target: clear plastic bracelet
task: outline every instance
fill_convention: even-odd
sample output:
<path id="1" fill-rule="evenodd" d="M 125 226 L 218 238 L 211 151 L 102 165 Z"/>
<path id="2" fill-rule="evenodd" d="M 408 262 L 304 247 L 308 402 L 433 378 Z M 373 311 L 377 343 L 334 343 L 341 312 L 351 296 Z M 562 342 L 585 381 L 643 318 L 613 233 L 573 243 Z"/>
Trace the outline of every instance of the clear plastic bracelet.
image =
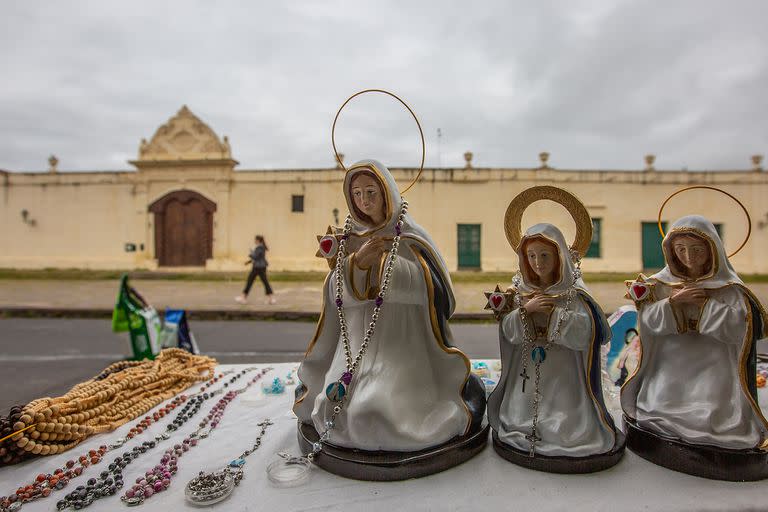
<path id="1" fill-rule="evenodd" d="M 307 457 L 301 457 L 291 456 L 284 452 L 278 453 L 279 459 L 274 461 L 267 466 L 266 470 L 269 481 L 274 485 L 280 487 L 290 487 L 299 485 L 303 483 L 307 480 L 311 467 L 311 463 Z"/>

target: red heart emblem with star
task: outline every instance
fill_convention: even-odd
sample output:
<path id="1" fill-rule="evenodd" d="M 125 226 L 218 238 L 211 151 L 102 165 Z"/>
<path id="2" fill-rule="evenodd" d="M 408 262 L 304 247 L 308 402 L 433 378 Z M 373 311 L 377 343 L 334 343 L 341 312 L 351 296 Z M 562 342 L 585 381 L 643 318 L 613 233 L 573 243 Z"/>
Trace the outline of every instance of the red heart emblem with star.
<path id="1" fill-rule="evenodd" d="M 650 290 L 648 286 L 640 283 L 633 283 L 630 287 L 630 292 L 633 298 L 638 301 L 643 300 L 648 294 Z"/>
<path id="2" fill-rule="evenodd" d="M 321 253 L 327 258 L 333 256 L 334 253 L 335 255 L 337 242 L 335 238 L 336 237 L 328 236 L 322 238 L 319 243 Z"/>
<path id="3" fill-rule="evenodd" d="M 503 306 L 506 300 L 503 294 L 499 293 L 493 293 L 489 298 L 489 302 L 491 306 L 494 310 L 500 310 Z"/>

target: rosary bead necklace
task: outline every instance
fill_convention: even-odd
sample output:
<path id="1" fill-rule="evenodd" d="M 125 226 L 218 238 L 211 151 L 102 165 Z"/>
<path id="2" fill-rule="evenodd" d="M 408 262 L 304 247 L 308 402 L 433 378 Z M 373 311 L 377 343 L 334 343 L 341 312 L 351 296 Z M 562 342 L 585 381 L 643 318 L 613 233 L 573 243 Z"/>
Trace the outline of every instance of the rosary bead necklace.
<path id="1" fill-rule="evenodd" d="M 284 459 L 268 465 L 267 471 L 269 479 L 274 483 L 282 485 L 292 478 L 297 481 L 305 479 L 309 464 L 323 450 L 323 443 L 329 441 L 331 431 L 335 426 L 335 421 L 349 397 L 348 389 L 373 336 L 380 312 L 390 284 L 395 263 L 398 253 L 404 220 L 408 209 L 408 202 L 401 197 L 402 205 L 394 230 L 395 234 L 384 268 L 383 279 L 379 292 L 374 300 L 374 309 L 359 350 L 353 360 L 348 334 L 348 329 L 343 304 L 344 280 L 344 262 L 346 258 L 346 243 L 351 233 L 352 221 L 351 215 L 347 215 L 342 236 L 339 244 L 335 269 L 335 303 L 339 319 L 340 335 L 345 357 L 346 369 L 337 381 L 328 385 L 325 391 L 329 402 L 335 403 L 331 417 L 325 423 L 325 428 L 319 436 L 319 440 L 313 443 L 311 451 L 304 457 L 295 457 L 285 453 L 277 454 Z"/>
<path id="2" fill-rule="evenodd" d="M 79 465 L 72 459 L 68 460 L 62 468 L 58 468 L 51 474 L 39 474 L 33 483 L 19 489 L 9 497 L 0 497 L 0 512 L 14 512 L 20 509 L 24 503 L 47 497 L 55 490 L 62 490 L 74 478 L 79 477 L 89 465 L 97 465 L 108 451 L 120 445 L 113 445 L 107 446 L 103 445 L 97 450 L 90 450 L 87 455 L 80 456 L 77 461 Z M 182 394 L 160 410 L 163 416 L 185 401 L 187 397 Z M 132 428 L 128 438 L 134 438 L 135 432 L 142 433 L 139 429 L 148 427 L 152 422 L 147 417 L 139 423 L 136 427 Z M 128 439 L 122 439 L 123 443 Z M 155 415 L 160 414 L 156 411 Z"/>
<path id="3" fill-rule="evenodd" d="M 8 439 L 14 435 L 13 425 L 17 423 L 21 417 L 24 404 L 17 404 L 10 408 L 9 413 L 7 417 L 0 417 L 0 439 L 4 440 Z M 4 441 L 0 441 L 0 466 L 7 464 L 14 464 L 23 460 L 23 456 L 16 451 Z"/>
<path id="4" fill-rule="evenodd" d="M 371 319 L 358 352 L 353 359 L 352 357 L 345 314 L 343 306 L 344 276 L 343 264 L 346 256 L 345 246 L 350 234 L 352 221 L 351 214 L 347 216 L 342 238 L 339 244 L 338 253 L 335 270 L 335 301 L 339 320 L 341 340 L 345 356 L 346 370 L 337 381 L 329 385 L 326 389 L 326 395 L 329 401 L 336 403 L 330 420 L 326 421 L 325 429 L 320 436 L 320 441 L 313 444 L 312 451 L 307 456 L 311 461 L 322 449 L 322 443 L 329 440 L 331 431 L 335 425 L 335 419 L 340 414 L 348 396 L 347 390 L 374 334 L 380 311 L 390 284 L 392 274 L 400 243 L 402 226 L 409 204 L 401 198 L 402 206 L 395 228 L 395 234 L 392 245 L 387 258 L 380 291 L 374 301 L 374 307 Z"/>
<path id="5" fill-rule="evenodd" d="M 146 472 L 144 477 L 138 477 L 135 484 L 120 498 L 127 506 L 139 506 L 155 494 L 168 489 L 177 470 L 178 459 L 185 453 L 196 446 L 200 440 L 207 438 L 218 425 L 222 418 L 228 405 L 241 394 L 257 382 L 273 368 L 264 368 L 242 388 L 227 393 L 215 404 L 206 417 L 201 421 L 197 430 L 185 438 L 182 442 L 166 450 L 159 463 L 151 470 Z M 266 425 L 262 425 L 265 430 Z"/>
<path id="6" fill-rule="evenodd" d="M 75 386 L 62 397 L 37 399 L 24 406 L 12 428 L 14 432 L 4 445 L 5 453 L 2 460 L 17 461 L 36 455 L 51 455 L 67 451 L 91 435 L 113 430 L 178 394 L 196 382 L 209 378 L 216 363 L 214 359 L 204 356 L 196 356 L 179 349 L 165 349 L 155 360 L 136 363 L 115 363 L 94 378 Z"/>
<path id="7" fill-rule="evenodd" d="M 536 337 L 531 333 L 530 326 L 531 321 L 523 304 L 521 295 L 518 291 L 522 281 L 521 274 L 517 274 L 513 279 L 513 284 L 515 291 L 514 299 L 515 305 L 520 313 L 520 317 L 523 328 L 522 369 L 520 376 L 522 380 L 521 392 L 525 392 L 526 380 L 530 378 L 527 373 L 528 361 L 527 354 L 529 354 L 534 365 L 535 377 L 532 410 L 532 423 L 531 432 L 524 437 L 530 442 L 529 456 L 534 458 L 536 443 L 541 440 L 537 430 L 541 395 L 540 391 L 541 371 L 541 365 L 546 358 L 547 352 L 555 341 L 560 337 L 562 322 L 567 319 L 572 302 L 577 292 L 576 287 L 578 281 L 582 275 L 580 267 L 580 258 L 577 252 L 572 251 L 571 256 L 575 265 L 572 276 L 572 282 L 566 293 L 566 303 L 557 318 L 553 331 L 549 333 L 544 344 L 536 344 Z"/>
<path id="8" fill-rule="evenodd" d="M 115 494 L 124 486 L 123 469 L 142 454 L 153 449 L 161 442 L 170 439 L 172 433 L 182 426 L 199 411 L 204 401 L 223 392 L 223 387 L 210 393 L 204 391 L 214 382 L 210 382 L 202 388 L 203 392 L 191 397 L 172 421 L 166 427 L 166 431 L 155 436 L 153 440 L 144 442 L 128 451 L 123 452 L 121 456 L 116 457 L 107 470 L 101 472 L 98 478 L 92 478 L 87 481 L 87 485 L 78 487 L 57 503 L 57 510 L 63 510 L 69 508 L 80 509 L 88 506 L 98 499 Z M 248 372 L 256 368 L 247 368 L 236 374 L 224 384 L 225 388 Z M 116 449 L 123 445 L 127 440 L 119 439 L 116 445 L 111 445 Z M 221 377 L 215 377 L 218 381 Z"/>
<path id="9" fill-rule="evenodd" d="M 63 467 L 58 468 L 51 473 L 38 475 L 31 484 L 19 488 L 12 495 L 0 497 L 0 512 L 14 512 L 20 509 L 24 503 L 47 497 L 54 491 L 63 489 L 74 478 L 79 477 L 88 466 L 99 464 L 106 453 L 120 447 L 134 437 L 146 431 L 151 424 L 158 421 L 188 400 L 187 395 L 179 395 L 159 410 L 153 413 L 152 417 L 147 416 L 130 429 L 126 436 L 107 446 L 102 445 L 96 450 L 91 450 L 85 455 L 80 456 L 76 463 L 75 459 L 68 460 Z M 212 378 L 199 389 L 201 393 L 220 380 L 225 375 L 233 372 L 224 372 Z M 117 363 L 108 368 L 113 368 L 121 363 Z M 109 466 L 112 471 L 114 463 Z"/>
<path id="10" fill-rule="evenodd" d="M 186 402 L 189 397 L 186 395 L 179 395 L 172 403 L 165 407 L 154 413 L 152 417 L 147 416 L 134 427 L 130 429 L 128 433 L 125 437 L 117 439 L 113 444 L 109 445 L 110 450 L 116 449 L 121 447 L 134 437 L 142 433 L 154 422 L 158 421 L 178 406 Z M 207 390 L 225 376 L 235 372 L 227 371 L 218 374 L 212 378 L 202 386 L 197 393 L 191 396 L 193 402 L 201 402 L 207 399 L 205 396 Z M 166 429 L 169 431 L 175 430 L 189 408 L 185 406 L 181 412 Z M 225 383 L 225 387 L 229 384 Z"/>
<path id="11" fill-rule="evenodd" d="M 190 503 L 200 506 L 212 505 L 226 499 L 243 478 L 244 472 L 243 468 L 248 456 L 259 449 L 268 426 L 273 424 L 268 418 L 257 424 L 262 427 L 252 447 L 244 452 L 237 458 L 233 460 L 226 466 L 210 473 L 200 471 L 199 475 L 188 482 L 185 488 L 185 497 Z"/>

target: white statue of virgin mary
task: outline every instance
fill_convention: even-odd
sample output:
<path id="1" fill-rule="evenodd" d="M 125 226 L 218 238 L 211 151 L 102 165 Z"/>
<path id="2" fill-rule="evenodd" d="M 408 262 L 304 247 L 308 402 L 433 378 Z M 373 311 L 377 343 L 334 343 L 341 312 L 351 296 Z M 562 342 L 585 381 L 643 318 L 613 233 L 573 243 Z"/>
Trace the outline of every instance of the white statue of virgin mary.
<path id="1" fill-rule="evenodd" d="M 353 165 L 345 176 L 343 190 L 351 217 L 345 256 L 341 264 L 343 291 L 340 304 L 336 295 L 337 271 L 332 269 L 325 282 L 322 312 L 317 329 L 298 371 L 300 381 L 294 410 L 300 422 L 312 425 L 318 433 L 326 431 L 329 421 L 334 422 L 325 443 L 338 447 L 370 451 L 412 452 L 436 446 L 477 429 L 482 422 L 485 406 L 483 385 L 470 373 L 469 359 L 454 346 L 447 321 L 453 312 L 455 303 L 448 271 L 441 255 L 427 232 L 416 224 L 403 206 L 403 201 L 391 173 L 379 162 L 367 160 Z M 380 288 L 385 278 L 387 258 L 398 233 L 400 238 L 386 293 L 373 328 L 371 324 Z M 338 311 L 342 306 L 350 352 L 345 350 Z M 362 348 L 363 352 L 354 374 L 346 377 L 351 361 Z M 343 396 L 343 409 L 334 416 L 334 408 Z M 371 340 L 363 346 L 367 331 Z M 343 382 L 341 395 L 336 387 Z"/>
<path id="2" fill-rule="evenodd" d="M 610 329 L 601 308 L 590 295 L 573 262 L 570 250 L 560 230 L 551 224 L 536 224 L 526 231 L 517 248 L 520 273 L 514 292 L 517 304 L 501 321 L 499 334 L 502 366 L 502 374 L 498 385 L 488 399 L 488 414 L 495 441 L 534 458 L 583 458 L 614 452 L 617 444 L 616 429 L 602 399 L 600 361 L 600 346 L 610 340 Z M 558 469 L 549 468 L 545 465 L 537 468 L 560 472 L 582 472 L 563 465 Z"/>
<path id="3" fill-rule="evenodd" d="M 615 426 L 604 402 L 602 391 L 601 346 L 610 342 L 611 331 L 602 309 L 589 293 L 582 278 L 579 259 L 587 252 L 592 236 L 592 222 L 588 211 L 578 198 L 565 190 L 551 186 L 535 186 L 520 192 L 510 203 L 505 214 L 504 226 L 507 239 L 517 254 L 520 272 L 513 279 L 513 286 L 503 293 L 497 285 L 496 291 L 487 293 L 488 306 L 500 322 L 499 337 L 502 371 L 499 383 L 488 399 L 488 418 L 493 431 L 493 447 L 499 455 L 516 464 L 533 469 L 558 473 L 586 473 L 606 469 L 620 462 L 624 452 L 626 438 Z M 535 224 L 522 233 L 522 217 L 529 205 L 540 200 L 550 200 L 563 206 L 572 216 L 576 226 L 576 237 L 570 247 L 562 233 L 556 226 L 547 223 Z"/>
<path id="4" fill-rule="evenodd" d="M 638 321 L 642 350 L 640 366 L 622 387 L 621 402 L 625 415 L 635 426 L 663 438 L 685 444 L 734 450 L 758 450 L 768 445 L 768 424 L 757 402 L 755 374 L 757 340 L 764 337 L 767 318 L 762 305 L 734 271 L 714 225 L 704 217 L 693 215 L 676 220 L 662 242 L 666 267 L 650 277 L 628 282 L 629 295 L 638 305 Z"/>

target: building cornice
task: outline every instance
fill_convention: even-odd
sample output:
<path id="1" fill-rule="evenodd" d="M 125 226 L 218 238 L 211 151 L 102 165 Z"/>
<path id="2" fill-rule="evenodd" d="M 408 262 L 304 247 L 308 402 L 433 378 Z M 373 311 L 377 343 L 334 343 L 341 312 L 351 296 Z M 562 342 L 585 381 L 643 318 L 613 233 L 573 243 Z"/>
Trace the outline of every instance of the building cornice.
<path id="1" fill-rule="evenodd" d="M 238 162 L 230 159 L 214 160 L 196 160 L 166 161 L 131 161 L 139 170 L 118 171 L 34 172 L 0 171 L 6 178 L 6 182 L 22 184 L 61 184 L 107 182 L 166 181 L 170 180 L 201 181 L 226 179 L 242 183 L 255 182 L 342 182 L 344 173 L 334 168 L 239 170 L 235 171 L 232 167 Z M 591 170 L 538 168 L 425 168 L 419 183 L 481 184 L 485 183 L 510 182 L 576 184 L 580 183 L 649 185 L 654 184 L 675 185 L 706 184 L 768 184 L 768 172 L 743 170 L 739 171 L 655 171 Z M 419 170 L 415 168 L 390 168 L 397 182 L 405 182 L 413 178 Z"/>
<path id="2" fill-rule="evenodd" d="M 177 160 L 132 160 L 127 163 L 135 166 L 141 171 L 157 169 L 169 169 L 185 167 L 226 167 L 230 169 L 239 164 L 238 160 L 230 159 L 179 159 Z"/>

